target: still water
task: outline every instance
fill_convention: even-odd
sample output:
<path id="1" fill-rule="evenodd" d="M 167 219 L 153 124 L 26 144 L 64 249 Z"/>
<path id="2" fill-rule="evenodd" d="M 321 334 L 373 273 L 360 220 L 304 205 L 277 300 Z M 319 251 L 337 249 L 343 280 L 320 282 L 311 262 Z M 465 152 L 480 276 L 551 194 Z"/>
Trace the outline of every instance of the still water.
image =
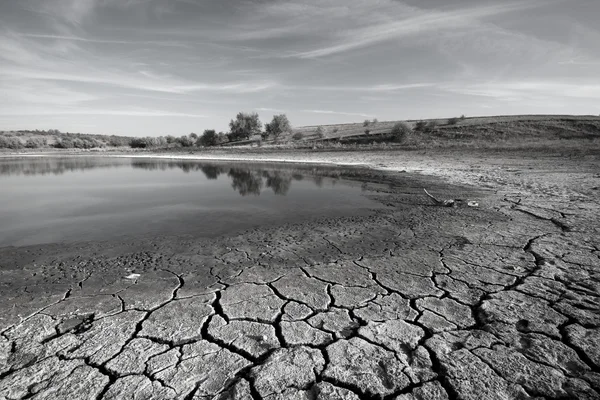
<path id="1" fill-rule="evenodd" d="M 102 240 L 117 240 L 134 237 L 161 235 L 193 235 L 201 237 L 216 236 L 254 227 L 306 220 L 322 216 L 336 216 L 361 214 L 379 205 L 364 195 L 360 182 L 340 178 L 340 169 L 311 166 L 302 167 L 271 164 L 214 163 L 149 159 L 77 157 L 69 158 L 41 158 L 0 158 L 0 247 Z"/>

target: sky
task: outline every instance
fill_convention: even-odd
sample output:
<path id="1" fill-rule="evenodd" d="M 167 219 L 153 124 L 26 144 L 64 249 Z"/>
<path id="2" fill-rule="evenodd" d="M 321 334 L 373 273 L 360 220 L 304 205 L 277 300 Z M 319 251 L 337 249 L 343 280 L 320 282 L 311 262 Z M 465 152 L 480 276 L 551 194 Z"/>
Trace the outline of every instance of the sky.
<path id="1" fill-rule="evenodd" d="M 297 0 L 0 0 L 0 130 L 21 129 L 58 129 L 62 131 L 143 136 L 179 135 L 211 129 L 227 130 L 229 120 L 239 112 L 258 112 L 263 122 L 268 122 L 274 114 L 286 113 L 293 126 L 358 122 L 368 119 L 390 120 L 512 114 L 600 114 L 600 27 L 597 22 L 600 11 L 599 0 Z"/>

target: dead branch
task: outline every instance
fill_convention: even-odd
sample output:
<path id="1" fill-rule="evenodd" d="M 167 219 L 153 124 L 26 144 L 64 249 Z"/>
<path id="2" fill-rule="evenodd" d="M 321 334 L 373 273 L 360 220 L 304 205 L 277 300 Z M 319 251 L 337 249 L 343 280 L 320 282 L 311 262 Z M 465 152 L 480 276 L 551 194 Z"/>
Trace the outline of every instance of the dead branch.
<path id="1" fill-rule="evenodd" d="M 430 198 L 437 204 L 443 204 L 443 202 L 439 200 L 432 195 L 425 189 L 423 189 L 426 195 Z"/>

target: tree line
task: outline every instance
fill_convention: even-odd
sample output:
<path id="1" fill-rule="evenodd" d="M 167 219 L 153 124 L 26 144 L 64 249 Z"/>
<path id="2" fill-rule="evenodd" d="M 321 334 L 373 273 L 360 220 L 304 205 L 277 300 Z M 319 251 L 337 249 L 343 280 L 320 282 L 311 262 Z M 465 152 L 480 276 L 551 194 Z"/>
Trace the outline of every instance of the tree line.
<path id="1" fill-rule="evenodd" d="M 264 124 L 264 131 L 262 130 L 263 126 L 257 113 L 248 113 L 240 112 L 229 122 L 229 133 L 217 132 L 213 129 L 207 129 L 200 135 L 193 133 L 179 137 L 169 136 L 134 138 L 130 141 L 130 147 L 135 148 L 185 147 L 208 147 L 215 146 L 230 142 L 237 142 L 250 139 L 252 136 L 260 135 L 263 140 L 271 138 L 278 139 L 283 132 L 291 132 L 292 128 L 289 120 L 285 114 L 275 115 L 270 123 Z"/>
<path id="2" fill-rule="evenodd" d="M 50 147 L 62 149 L 87 149 L 109 147 L 129 147 L 137 149 L 155 148 L 190 147 L 209 147 L 221 145 L 225 143 L 245 141 L 260 135 L 260 140 L 277 139 L 284 133 L 292 133 L 292 127 L 288 117 L 284 114 L 275 115 L 270 122 L 263 125 L 257 113 L 248 113 L 240 112 L 229 123 L 229 133 L 217 132 L 213 129 L 207 129 L 200 135 L 193 133 L 177 137 L 171 135 L 154 137 L 132 137 L 100 135 L 91 135 L 76 133 L 63 133 L 56 129 L 28 131 L 0 132 L 0 148 L 16 149 L 29 148 L 33 149 Z M 419 121 L 413 126 L 405 122 L 396 123 L 391 131 L 391 135 L 395 141 L 404 142 L 414 131 L 418 132 L 431 133 L 436 129 L 437 122 L 433 121 Z M 370 134 L 370 127 L 378 123 L 377 119 L 363 121 L 366 136 Z M 465 119 L 464 115 L 459 118 L 452 118 L 448 120 L 448 125 L 455 125 L 461 120 Z M 318 127 L 315 133 L 316 138 L 325 137 L 323 127 Z M 300 141 L 303 137 L 303 133 L 297 132 L 291 138 Z"/>

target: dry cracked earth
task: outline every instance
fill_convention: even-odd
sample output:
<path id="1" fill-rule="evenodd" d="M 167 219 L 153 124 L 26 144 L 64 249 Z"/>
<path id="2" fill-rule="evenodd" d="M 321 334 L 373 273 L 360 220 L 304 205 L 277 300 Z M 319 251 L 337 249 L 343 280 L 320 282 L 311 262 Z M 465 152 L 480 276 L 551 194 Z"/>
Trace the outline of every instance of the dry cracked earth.
<path id="1" fill-rule="evenodd" d="M 0 249 L 1 282 L 0 337 L 0 399 L 371 399 L 600 399 L 600 242 L 597 200 L 581 193 L 530 196 L 513 190 L 480 191 L 431 183 L 427 186 L 440 197 L 463 194 L 479 200 L 479 208 L 448 208 L 435 206 L 420 194 L 420 182 L 408 185 L 392 173 L 369 185 L 371 196 L 388 206 L 366 216 L 319 220 L 242 232 L 237 236 L 215 239 L 147 238 L 125 243 L 86 243 L 69 246 L 49 246 Z"/>

